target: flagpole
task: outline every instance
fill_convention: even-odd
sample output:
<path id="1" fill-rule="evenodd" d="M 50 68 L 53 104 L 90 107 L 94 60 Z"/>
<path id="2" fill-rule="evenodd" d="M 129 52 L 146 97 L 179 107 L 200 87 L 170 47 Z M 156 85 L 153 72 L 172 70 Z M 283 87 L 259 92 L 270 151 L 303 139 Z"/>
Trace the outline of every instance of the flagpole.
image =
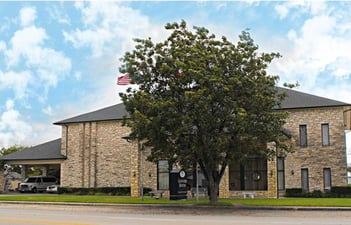
<path id="1" fill-rule="evenodd" d="M 196 165 L 196 201 L 200 200 L 199 199 L 199 195 L 198 197 L 199 193 L 199 189 L 198 174 L 199 176 L 198 167 L 198 162 Z"/>

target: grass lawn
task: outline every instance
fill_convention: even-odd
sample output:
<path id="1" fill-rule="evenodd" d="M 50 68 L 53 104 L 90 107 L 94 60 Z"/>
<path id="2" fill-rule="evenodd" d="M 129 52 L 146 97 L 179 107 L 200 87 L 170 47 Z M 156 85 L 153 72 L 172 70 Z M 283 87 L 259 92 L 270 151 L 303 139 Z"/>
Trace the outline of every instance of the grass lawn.
<path id="1" fill-rule="evenodd" d="M 116 196 L 106 196 L 102 195 L 96 196 L 68 195 L 39 194 L 38 194 L 31 195 L 0 195 L 0 201 L 21 201 L 44 202 L 64 202 L 87 203 L 105 203 L 128 204 L 208 204 L 208 199 L 202 199 L 198 201 L 192 200 L 171 201 L 165 198 L 161 199 L 156 199 L 145 196 L 143 201 L 141 198 L 136 198 Z M 219 205 L 228 205 L 239 204 L 255 206 L 308 206 L 331 207 L 351 207 L 351 198 L 283 198 L 279 199 L 219 199 Z"/>

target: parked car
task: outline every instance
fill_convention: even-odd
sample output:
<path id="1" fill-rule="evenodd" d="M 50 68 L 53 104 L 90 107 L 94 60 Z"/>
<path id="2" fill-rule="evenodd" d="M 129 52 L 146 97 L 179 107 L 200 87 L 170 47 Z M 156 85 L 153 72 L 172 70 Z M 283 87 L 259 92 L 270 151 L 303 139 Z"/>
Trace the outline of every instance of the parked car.
<path id="1" fill-rule="evenodd" d="M 46 188 L 46 192 L 49 193 L 58 193 L 58 189 L 59 185 L 54 184 L 56 185 L 51 185 Z"/>
<path id="2" fill-rule="evenodd" d="M 57 179 L 54 177 L 50 177 L 39 176 L 35 177 L 29 177 L 24 180 L 24 182 L 20 183 L 19 188 L 18 190 L 21 192 L 34 192 L 32 193 L 46 191 L 47 187 L 51 185 L 57 184 Z"/>

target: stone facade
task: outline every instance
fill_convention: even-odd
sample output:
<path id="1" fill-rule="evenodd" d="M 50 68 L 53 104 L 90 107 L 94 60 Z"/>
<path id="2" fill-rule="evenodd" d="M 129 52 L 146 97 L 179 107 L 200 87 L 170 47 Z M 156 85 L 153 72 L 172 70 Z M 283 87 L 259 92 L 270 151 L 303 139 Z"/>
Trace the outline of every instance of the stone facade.
<path id="1" fill-rule="evenodd" d="M 137 142 L 131 143 L 121 137 L 129 136 L 130 129 L 121 125 L 121 121 L 104 121 L 102 122 L 96 122 L 74 123 L 62 126 L 62 148 L 61 153 L 68 158 L 61 164 L 61 185 L 72 187 L 121 187 L 132 186 L 132 196 L 139 196 L 140 192 L 140 155 Z M 150 162 L 144 162 L 143 182 L 147 185 L 151 184 L 155 184 L 156 174 L 154 167 Z M 155 188 L 155 185 L 147 187 Z"/>
<path id="2" fill-rule="evenodd" d="M 139 151 L 143 148 L 142 143 L 134 142 L 130 143 L 121 137 L 129 136 L 130 128 L 122 126 L 121 120 L 111 120 L 109 121 L 73 123 L 62 125 L 62 154 L 68 158 L 61 163 L 61 185 L 73 187 L 131 187 L 131 196 L 136 197 L 141 195 L 141 186 L 157 190 L 157 166 L 153 163 L 146 161 L 149 150 Z M 323 190 L 323 169 L 328 167 L 331 171 L 331 178 L 333 186 L 346 184 L 346 153 L 344 135 L 343 112 L 347 109 L 343 107 L 325 107 L 321 108 L 296 109 L 288 110 L 289 114 L 285 128 L 290 131 L 294 142 L 294 152 L 286 155 L 285 162 L 285 188 L 301 188 L 301 168 L 309 169 L 309 183 L 310 191 L 317 190 Z M 278 196 L 277 183 L 277 162 L 275 158 L 267 162 L 267 191 L 252 191 L 255 197 L 274 198 Z M 227 169 L 221 182 L 219 197 L 224 198 L 243 198 L 243 191 L 229 191 L 229 169 Z M 299 137 L 299 125 L 307 125 L 308 147 L 300 147 L 298 143 Z M 321 124 L 329 124 L 330 145 L 322 147 Z"/>
<path id="3" fill-rule="evenodd" d="M 331 186 L 343 186 L 347 184 L 346 168 L 347 168 L 346 160 L 345 131 L 345 126 L 343 117 L 344 112 L 350 107 L 322 107 L 318 108 L 313 108 L 295 109 L 287 110 L 289 116 L 284 127 L 292 134 L 293 152 L 286 154 L 284 162 L 285 167 L 284 176 L 285 188 L 302 188 L 301 173 L 301 169 L 308 169 L 308 181 L 309 191 L 319 190 L 324 192 L 324 178 L 323 169 L 330 169 L 331 173 Z M 277 185 L 277 161 L 274 159 L 267 162 L 267 179 L 268 187 L 267 191 L 248 191 L 253 193 L 255 197 L 264 198 L 273 198 L 278 197 L 283 193 L 279 193 Z M 227 171 L 222 180 L 220 188 L 220 197 L 241 198 L 246 191 L 229 191 L 228 181 L 229 179 L 229 174 Z M 307 146 L 303 147 L 299 146 L 299 125 L 306 125 L 307 129 Z M 321 128 L 322 124 L 328 124 L 329 128 L 329 140 L 330 144 L 326 146 L 322 146 L 322 132 Z"/>
<path id="4" fill-rule="evenodd" d="M 300 109 L 289 110 L 289 117 L 286 123 L 286 127 L 291 133 L 295 142 L 293 147 L 295 151 L 292 153 L 287 155 L 285 162 L 285 182 L 286 188 L 301 188 L 301 169 L 308 169 L 309 191 L 319 190 L 324 191 L 324 186 L 323 169 L 328 168 L 331 170 L 331 176 L 332 186 L 341 186 L 347 184 L 346 175 L 346 161 L 345 130 L 343 118 L 343 112 L 348 108 L 342 107 L 326 107 L 322 108 Z M 306 125 L 307 129 L 307 146 L 302 148 L 299 144 L 299 125 Z M 329 124 L 329 145 L 325 146 L 322 145 L 322 132 L 321 128 L 322 124 Z"/>

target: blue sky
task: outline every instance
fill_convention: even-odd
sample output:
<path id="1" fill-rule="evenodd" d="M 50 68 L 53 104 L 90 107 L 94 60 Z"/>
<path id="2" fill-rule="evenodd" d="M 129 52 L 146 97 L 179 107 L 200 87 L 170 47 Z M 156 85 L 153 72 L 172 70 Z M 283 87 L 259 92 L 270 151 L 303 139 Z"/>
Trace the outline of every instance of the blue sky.
<path id="1" fill-rule="evenodd" d="M 259 46 L 261 51 L 281 53 L 283 57 L 273 62 L 269 68 L 269 72 L 280 76 L 280 83 L 297 81 L 301 84 L 298 90 L 342 101 L 351 103 L 351 2 L 333 1 L 232 1 L 216 2 L 208 1 L 188 2 L 147 1 L 119 2 L 110 1 L 88 2 L 19 2 L 0 2 L 0 148 L 16 145 L 34 145 L 60 137 L 61 128 L 51 123 L 120 102 L 118 93 L 125 90 L 126 86 L 116 86 L 116 79 L 119 75 L 118 68 L 120 64 L 119 60 L 125 52 L 132 49 L 134 45 L 132 39 L 151 37 L 155 42 L 161 41 L 168 36 L 163 27 L 168 22 L 180 22 L 183 18 L 191 26 L 204 26 L 218 37 L 225 36 L 236 44 L 241 30 L 249 29 L 252 37 Z"/>

